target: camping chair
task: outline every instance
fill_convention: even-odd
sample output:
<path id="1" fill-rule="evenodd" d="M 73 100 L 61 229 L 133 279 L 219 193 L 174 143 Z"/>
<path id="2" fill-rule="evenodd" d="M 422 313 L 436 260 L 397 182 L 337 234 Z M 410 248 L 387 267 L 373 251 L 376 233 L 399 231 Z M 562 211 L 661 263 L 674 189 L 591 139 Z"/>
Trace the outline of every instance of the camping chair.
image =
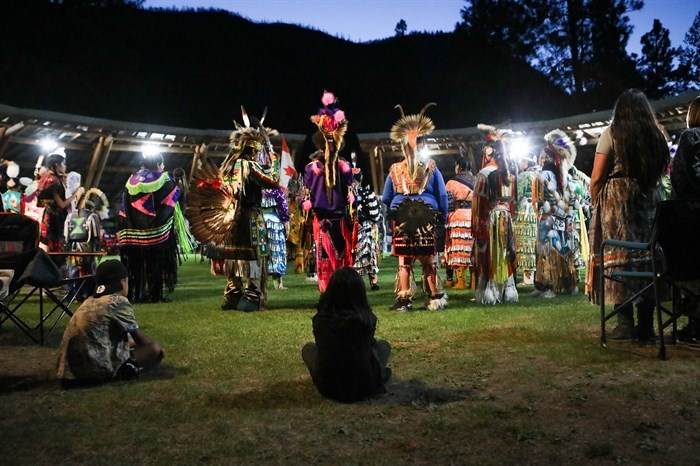
<path id="1" fill-rule="evenodd" d="M 661 360 L 666 358 L 664 330 L 670 326 L 672 342 L 676 343 L 677 321 L 684 314 L 681 304 L 681 290 L 687 295 L 693 294 L 684 282 L 692 280 L 700 280 L 700 269 L 697 265 L 700 258 L 700 248 L 692 240 L 696 231 L 700 231 L 700 201 L 671 200 L 659 203 L 653 224 L 650 242 L 633 242 L 610 239 L 604 240 L 601 245 L 599 271 L 601 300 L 601 346 L 607 346 L 605 330 L 606 322 L 619 313 L 618 308 L 606 313 L 604 286 L 604 280 L 613 280 L 623 283 L 627 286 L 626 280 L 632 279 L 642 284 L 623 305 L 634 302 L 641 297 L 654 300 L 660 345 L 658 355 Z M 636 271 L 620 270 L 605 274 L 603 257 L 606 247 L 619 247 L 644 253 L 649 252 L 652 258 L 652 271 Z M 670 308 L 666 303 L 666 293 L 669 287 L 672 291 Z"/>
<path id="2" fill-rule="evenodd" d="M 30 339 L 36 343 L 44 344 L 46 340 L 55 330 L 64 315 L 73 316 L 70 308 L 85 282 L 90 276 L 64 279 L 60 270 L 48 253 L 38 248 L 39 224 L 31 218 L 18 214 L 0 214 L 0 250 L 10 251 L 0 255 L 0 270 L 12 271 L 7 293 L 0 301 L 0 325 L 9 320 L 13 323 Z M 28 306 L 28 300 L 34 296 L 38 297 L 39 305 L 39 323 L 30 323 L 27 317 L 28 313 L 24 308 L 20 314 L 20 309 Z M 52 307 L 46 311 L 45 302 Z M 68 285 L 68 292 L 61 291 Z M 45 329 L 50 325 L 48 333 Z"/>

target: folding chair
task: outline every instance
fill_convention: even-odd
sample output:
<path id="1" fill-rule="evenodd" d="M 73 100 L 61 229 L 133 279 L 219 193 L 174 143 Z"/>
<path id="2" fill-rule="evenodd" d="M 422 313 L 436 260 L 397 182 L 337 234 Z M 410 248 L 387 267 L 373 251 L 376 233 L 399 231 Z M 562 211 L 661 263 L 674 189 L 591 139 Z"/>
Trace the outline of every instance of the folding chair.
<path id="1" fill-rule="evenodd" d="M 55 330 L 58 324 L 65 315 L 73 316 L 70 308 L 85 282 L 90 276 L 64 279 L 60 270 L 48 254 L 37 247 L 39 236 L 39 224 L 31 218 L 18 214 L 0 214 L 0 252 L 0 270 L 13 271 L 6 296 L 0 300 L 0 325 L 9 320 L 13 323 L 29 338 L 36 343 L 43 344 Z M 39 318 L 37 324 L 30 323 L 27 309 L 19 310 L 28 306 L 29 298 L 38 296 Z M 44 305 L 46 300 L 51 307 L 47 312 Z M 61 291 L 68 285 L 68 292 Z M 50 328 L 46 331 L 48 324 Z"/>
<path id="2" fill-rule="evenodd" d="M 677 323 L 679 318 L 684 315 L 680 300 L 682 289 L 684 293 L 693 293 L 683 281 L 700 280 L 700 269 L 698 265 L 700 258 L 700 246 L 693 241 L 694 236 L 700 229 L 700 201 L 671 200 L 658 203 L 652 230 L 650 242 L 634 242 L 606 239 L 601 244 L 600 257 L 603 258 L 606 247 L 617 247 L 650 254 L 652 261 L 651 271 L 616 270 L 606 275 L 604 271 L 604 260 L 600 261 L 599 268 L 601 303 L 601 345 L 606 346 L 606 322 L 618 314 L 619 308 L 606 312 L 604 285 L 605 279 L 618 281 L 628 286 L 627 280 L 634 280 L 642 284 L 620 307 L 633 302 L 642 297 L 653 298 L 656 311 L 659 345 L 659 359 L 666 359 L 666 344 L 663 331 L 670 325 L 672 342 L 676 342 Z M 666 296 L 669 285 L 672 291 L 670 308 L 666 303 Z"/>

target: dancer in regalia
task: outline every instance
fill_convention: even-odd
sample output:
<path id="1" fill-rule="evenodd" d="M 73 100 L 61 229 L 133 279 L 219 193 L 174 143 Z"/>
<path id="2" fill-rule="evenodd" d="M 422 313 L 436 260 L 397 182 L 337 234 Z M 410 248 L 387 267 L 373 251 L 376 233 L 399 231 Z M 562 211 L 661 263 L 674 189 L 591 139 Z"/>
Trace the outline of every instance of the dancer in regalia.
<path id="1" fill-rule="evenodd" d="M 281 290 L 285 289 L 283 281 L 283 277 L 286 273 L 287 261 L 287 229 L 286 225 L 290 219 L 290 215 L 285 192 L 280 188 L 264 190 L 262 201 L 263 217 L 266 223 L 267 237 L 270 255 L 267 268 L 268 274 L 272 277 L 276 290 Z"/>
<path id="2" fill-rule="evenodd" d="M 533 202 L 537 205 L 539 214 L 538 235 L 536 246 L 537 263 L 536 267 L 534 295 L 552 299 L 556 293 L 574 294 L 578 289 L 578 273 L 574 261 L 574 246 L 573 235 L 577 211 L 572 190 L 573 186 L 568 171 L 576 156 L 576 149 L 574 144 L 562 130 L 553 130 L 545 135 L 546 145 L 540 156 L 541 171 L 533 184 Z"/>
<path id="3" fill-rule="evenodd" d="M 228 278 L 221 307 L 224 310 L 239 310 L 247 312 L 263 309 L 266 300 L 267 264 L 269 257 L 269 247 L 266 226 L 262 211 L 263 189 L 279 189 L 279 156 L 274 153 L 269 137 L 277 135 L 277 131 L 263 126 L 265 115 L 259 120 L 249 116 L 242 107 L 244 126 L 235 122 L 235 128 L 230 137 L 230 152 L 219 168 L 210 159 L 204 160 L 191 182 L 186 211 L 194 237 L 204 245 L 204 255 L 216 260 L 226 259 L 225 268 Z M 269 160 L 270 165 L 260 164 L 261 160 Z"/>
<path id="4" fill-rule="evenodd" d="M 503 137 L 505 133 L 491 126 L 479 125 L 487 140 L 483 148 L 483 167 L 477 175 L 474 194 L 472 219 L 473 231 L 476 243 L 476 263 L 478 278 L 476 302 L 493 305 L 499 302 L 518 302 L 518 294 L 515 284 L 516 261 L 515 242 L 512 220 L 515 208 L 517 188 L 516 178 L 510 171 Z"/>
<path id="5" fill-rule="evenodd" d="M 379 270 L 378 265 L 378 243 L 379 229 L 378 224 L 381 220 L 379 202 L 375 193 L 369 185 L 362 186 L 363 175 L 359 168 L 353 168 L 355 182 L 353 186 L 356 200 L 355 216 L 356 220 L 356 239 L 354 247 L 354 267 L 361 276 L 367 275 L 370 283 L 370 290 L 374 291 L 379 290 L 377 275 Z"/>
<path id="6" fill-rule="evenodd" d="M 389 206 L 389 213 L 393 226 L 393 254 L 399 258 L 399 264 L 395 284 L 396 301 L 392 308 L 403 312 L 412 310 L 412 305 L 415 293 L 415 281 L 413 277 L 413 266 L 416 259 L 422 264 L 422 284 L 426 297 L 426 307 L 431 310 L 439 310 L 447 307 L 447 296 L 437 270 L 436 253 L 436 225 L 446 223 L 448 211 L 448 200 L 444 180 L 434 161 L 430 159 L 421 161 L 419 153 L 420 138 L 429 134 L 434 130 L 434 122 L 423 114 L 428 107 L 436 104 L 427 104 L 419 114 L 405 115 L 400 105 L 401 118 L 391 127 L 390 138 L 394 141 L 401 144 L 404 160 L 393 164 L 390 168 L 385 184 L 382 201 Z"/>
<path id="7" fill-rule="evenodd" d="M 475 178 L 471 171 L 471 166 L 467 158 L 459 157 L 455 163 L 455 176 L 445 184 L 448 197 L 448 206 L 449 212 L 446 227 L 446 241 L 444 258 L 448 272 L 448 281 L 452 281 L 455 289 L 476 288 L 476 277 L 473 266 L 472 255 L 474 240 L 472 233 L 472 200 Z M 466 281 L 466 269 L 470 270 L 469 285 Z M 455 283 L 452 278 L 453 274 L 458 278 Z"/>
<path id="8" fill-rule="evenodd" d="M 520 171 L 517 178 L 518 196 L 517 214 L 514 220 L 515 242 L 517 265 L 522 271 L 523 277 L 522 285 L 533 285 L 536 265 L 535 246 L 537 235 L 538 214 L 533 206 L 532 191 L 533 182 L 537 176 L 539 169 L 534 156 L 528 154 L 520 159 L 519 164 Z"/>
<path id="9" fill-rule="evenodd" d="M 168 300 L 165 295 L 165 291 L 172 293 L 177 282 L 178 252 L 178 243 L 181 247 L 183 254 L 189 252 L 189 236 L 178 201 L 181 193 L 175 181 L 164 168 L 163 156 L 159 154 L 144 154 L 141 168 L 130 176 L 126 184 L 117 221 L 118 227 L 117 238 L 121 259 L 129 271 L 129 300 L 133 302 L 148 302 L 155 303 Z"/>
<path id="10" fill-rule="evenodd" d="M 318 132 L 314 134 L 314 142 L 325 149 L 305 167 L 304 184 L 307 199 L 303 203 L 303 208 L 306 212 L 313 210 L 313 235 L 316 251 L 316 265 L 319 291 L 323 293 L 333 272 L 341 267 L 352 266 L 352 225 L 347 216 L 349 207 L 354 201 L 352 190 L 352 166 L 339 156 L 348 124 L 343 111 L 337 107 L 337 99 L 333 93 L 325 91 L 322 97 L 323 106 L 316 115 L 311 115 L 311 120 L 318 128 Z"/>

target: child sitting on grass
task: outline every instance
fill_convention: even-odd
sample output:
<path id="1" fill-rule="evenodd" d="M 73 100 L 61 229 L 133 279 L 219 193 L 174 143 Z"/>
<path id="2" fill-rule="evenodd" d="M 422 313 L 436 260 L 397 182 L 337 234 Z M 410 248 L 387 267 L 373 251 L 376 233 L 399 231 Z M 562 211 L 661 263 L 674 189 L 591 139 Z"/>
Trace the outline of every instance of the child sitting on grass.
<path id="1" fill-rule="evenodd" d="M 128 270 L 119 260 L 106 260 L 98 266 L 95 273 L 95 293 L 82 304 L 71 318 L 65 330 L 59 350 L 58 377 L 65 388 L 89 385 L 112 380 L 127 380 L 135 378 L 140 372 L 157 366 L 164 356 L 159 344 L 147 337 L 138 327 L 131 304 L 126 297 L 129 291 Z"/>
<path id="2" fill-rule="evenodd" d="M 313 318 L 313 330 L 315 341 L 307 343 L 302 349 L 302 357 L 309 370 L 313 382 L 321 395 L 342 402 L 354 402 L 386 392 L 384 385 L 391 377 L 391 370 L 386 367 L 391 349 L 389 342 L 382 340 L 377 341 L 374 336 L 377 320 L 368 303 L 363 278 L 351 267 L 344 267 L 335 271 L 329 281 L 327 289 L 320 297 L 317 313 Z"/>

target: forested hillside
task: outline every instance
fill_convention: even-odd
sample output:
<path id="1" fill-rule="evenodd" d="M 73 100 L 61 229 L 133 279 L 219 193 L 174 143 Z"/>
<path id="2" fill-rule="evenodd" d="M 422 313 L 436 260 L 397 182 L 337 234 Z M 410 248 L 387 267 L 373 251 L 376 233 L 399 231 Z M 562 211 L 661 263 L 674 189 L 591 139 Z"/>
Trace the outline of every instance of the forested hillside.
<path id="1" fill-rule="evenodd" d="M 467 127 L 482 122 L 521 121 L 547 119 L 583 112 L 570 97 L 525 63 L 498 55 L 474 40 L 462 40 L 458 34 L 413 34 L 360 45 L 316 31 L 283 24 L 257 24 L 223 11 L 158 11 L 133 9 L 71 8 L 38 0 L 5 2 L 0 17 L 0 102 L 8 105 L 146 123 L 197 128 L 230 128 L 232 119 L 240 119 L 240 104 L 256 115 L 267 105 L 269 109 L 267 124 L 287 133 L 309 133 L 313 128 L 307 117 L 318 109 L 323 89 L 335 91 L 355 133 L 387 131 L 399 114 L 393 107 L 400 103 L 408 113 L 419 110 L 427 101 L 439 104 L 429 112 L 439 128 Z"/>

